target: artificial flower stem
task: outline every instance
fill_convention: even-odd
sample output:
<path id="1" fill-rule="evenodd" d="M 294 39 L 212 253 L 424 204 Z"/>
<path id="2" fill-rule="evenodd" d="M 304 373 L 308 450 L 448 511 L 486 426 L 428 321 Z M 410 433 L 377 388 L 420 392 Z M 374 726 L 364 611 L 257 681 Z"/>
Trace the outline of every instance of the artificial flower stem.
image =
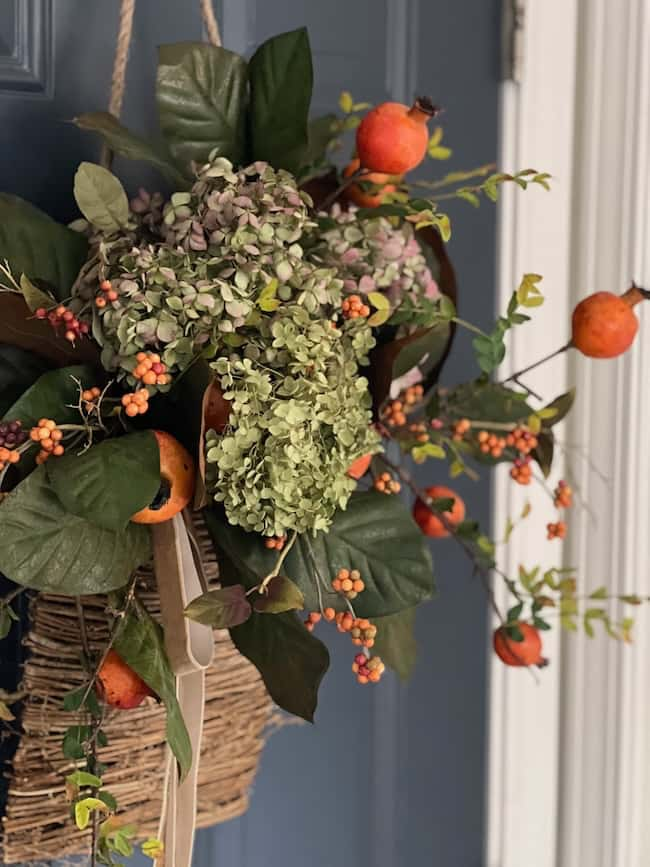
<path id="1" fill-rule="evenodd" d="M 272 579 L 278 576 L 283 563 L 290 552 L 297 538 L 297 531 L 294 530 L 290 539 L 280 554 L 273 570 L 263 580 L 258 588 L 258 592 L 261 594 L 265 593 L 268 585 Z"/>

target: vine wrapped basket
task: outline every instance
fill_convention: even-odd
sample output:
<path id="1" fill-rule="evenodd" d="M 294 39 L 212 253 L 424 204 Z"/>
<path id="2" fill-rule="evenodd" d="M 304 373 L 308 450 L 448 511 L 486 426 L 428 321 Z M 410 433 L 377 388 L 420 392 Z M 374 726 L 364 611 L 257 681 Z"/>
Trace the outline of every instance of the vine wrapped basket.
<path id="1" fill-rule="evenodd" d="M 69 727 L 78 722 L 78 714 L 61 709 L 64 696 L 86 683 L 87 674 L 81 663 L 83 653 L 82 624 L 89 650 L 100 654 L 109 637 L 106 596 L 84 596 L 79 604 L 69 596 L 42 594 L 32 600 L 29 607 L 30 626 L 24 641 L 27 654 L 21 690 L 26 696 L 21 715 L 22 734 L 13 758 L 5 764 L 6 792 L 0 839 L 0 855 L 4 863 L 44 862 L 88 851 L 91 831 L 79 835 L 70 812 L 64 781 L 75 765 L 61 753 L 61 741 Z M 206 703 L 199 771 L 196 828 L 208 827 L 241 815 L 248 807 L 249 792 L 266 737 L 281 721 L 255 668 L 235 648 L 226 630 L 215 631 L 215 660 L 206 673 Z M 123 822 L 138 825 L 138 840 L 156 836 L 160 826 L 166 767 L 165 708 L 150 701 L 127 714 L 113 710 L 103 725 L 109 744 L 98 753 L 106 768 L 104 780 L 121 806 Z M 200 547 L 203 570 L 211 590 L 218 586 L 218 563 L 204 528 L 195 519 L 196 537 Z M 138 595 L 154 618 L 159 619 L 160 601 L 152 568 L 138 571 Z"/>

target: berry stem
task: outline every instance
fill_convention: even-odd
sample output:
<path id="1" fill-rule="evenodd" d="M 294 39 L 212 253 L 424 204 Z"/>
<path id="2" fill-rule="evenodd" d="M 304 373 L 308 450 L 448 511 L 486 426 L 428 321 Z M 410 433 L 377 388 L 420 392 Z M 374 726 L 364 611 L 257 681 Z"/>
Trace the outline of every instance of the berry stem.
<path id="1" fill-rule="evenodd" d="M 265 577 L 257 589 L 260 594 L 265 593 L 268 585 L 272 580 L 274 578 L 278 576 L 283 563 L 289 553 L 297 538 L 297 531 L 294 530 L 288 542 L 281 552 L 272 571 Z"/>
<path id="2" fill-rule="evenodd" d="M 573 347 L 573 342 L 570 341 L 558 349 L 540 359 L 524 368 L 514 373 L 500 383 L 500 384 L 505 385 L 506 383 L 514 381 L 521 385 L 519 381 L 521 377 L 565 352 L 569 349 Z M 526 389 L 531 393 L 530 389 Z"/>
<path id="3" fill-rule="evenodd" d="M 330 207 L 334 204 L 342 192 L 364 176 L 370 174 L 368 170 L 362 167 L 360 167 L 342 181 L 338 187 L 328 196 L 323 201 L 319 206 L 319 210 L 324 211 L 328 211 Z"/>

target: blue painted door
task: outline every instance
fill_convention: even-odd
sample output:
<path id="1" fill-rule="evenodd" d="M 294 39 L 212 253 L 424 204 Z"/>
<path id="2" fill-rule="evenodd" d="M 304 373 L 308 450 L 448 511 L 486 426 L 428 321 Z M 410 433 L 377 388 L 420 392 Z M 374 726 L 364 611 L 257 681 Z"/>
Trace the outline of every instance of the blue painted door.
<path id="1" fill-rule="evenodd" d="M 247 816 L 199 835 L 195 858 L 196 867 L 357 867 L 481 867 L 483 842 L 487 617 L 481 590 L 452 542 L 441 542 L 433 548 L 439 589 L 438 598 L 420 611 L 417 627 L 421 656 L 412 682 L 404 687 L 388 676 L 377 688 L 358 689 L 351 676 L 349 648 L 344 640 L 332 642 L 333 667 L 325 682 L 315 726 L 287 726 L 272 737 L 265 752 Z M 310 28 L 316 68 L 315 114 L 330 110 L 344 88 L 361 100 L 409 100 L 416 94 L 428 94 L 445 107 L 445 135 L 454 149 L 453 168 L 467 168 L 493 160 L 496 154 L 499 0 L 300 0 L 224 0 L 220 12 L 225 44 L 244 53 L 269 35 L 305 24 Z M 97 157 L 96 145 L 67 122 L 74 114 L 106 106 L 119 3 L 91 3 L 86 0 L 0 0 L 0 188 L 29 198 L 60 219 L 74 217 L 70 193 L 76 163 Z M 158 43 L 201 38 L 198 1 L 140 0 L 136 13 L 124 115 L 125 123 L 142 132 L 154 129 L 153 102 L 155 47 Z M 481 324 L 492 318 L 495 235 L 493 211 L 455 208 L 455 235 L 450 244 L 459 279 L 462 312 Z M 476 518 L 489 520 L 489 487 L 467 483 L 457 485 Z M 444 375 L 450 382 L 473 372 L 468 344 L 461 335 Z M 130 186 L 144 179 L 141 168 L 116 162 L 116 168 Z M 427 468 L 419 480 L 422 484 L 445 480 Z"/>

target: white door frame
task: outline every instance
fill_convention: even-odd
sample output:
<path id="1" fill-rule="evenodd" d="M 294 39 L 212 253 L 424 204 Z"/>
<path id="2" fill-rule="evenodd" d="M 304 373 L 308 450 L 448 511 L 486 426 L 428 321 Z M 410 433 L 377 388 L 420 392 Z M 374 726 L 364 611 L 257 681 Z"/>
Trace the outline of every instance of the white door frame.
<path id="1" fill-rule="evenodd" d="M 532 166 L 554 174 L 552 193 L 508 191 L 501 206 L 497 298 L 502 309 L 523 271 L 542 273 L 547 304 L 515 337 L 507 365 L 515 370 L 566 340 L 571 309 L 579 298 L 595 290 L 622 291 L 632 278 L 650 283 L 650 2 L 642 0 L 526 0 L 522 51 L 523 65 L 519 83 L 505 82 L 502 89 L 501 163 L 505 169 Z M 635 647 L 622 647 L 600 635 L 591 642 L 581 636 L 552 634 L 544 646 L 554 664 L 540 675 L 539 685 L 525 671 L 507 670 L 492 658 L 490 669 L 487 866 L 496 867 L 646 867 L 650 861 L 647 801 L 650 790 L 650 617 L 640 611 Z M 650 382 L 642 373 L 650 370 L 650 317 L 645 313 L 636 346 L 619 362 L 590 362 L 567 354 L 534 374 L 530 385 L 551 398 L 573 383 L 580 393 L 576 409 L 561 439 L 581 446 L 611 481 L 608 485 L 573 452 L 570 466 L 593 515 L 578 509 L 570 516 L 570 536 L 562 551 L 545 541 L 544 524 L 552 518 L 546 493 L 532 492 L 533 514 L 512 537 L 503 567 L 512 573 L 520 563 L 579 564 L 581 585 L 590 589 L 605 583 L 615 592 L 650 593 L 650 455 L 646 446 L 650 420 Z M 526 494 L 513 488 L 506 470 L 496 475 L 493 528 L 498 536 L 508 516 L 516 515 Z"/>

